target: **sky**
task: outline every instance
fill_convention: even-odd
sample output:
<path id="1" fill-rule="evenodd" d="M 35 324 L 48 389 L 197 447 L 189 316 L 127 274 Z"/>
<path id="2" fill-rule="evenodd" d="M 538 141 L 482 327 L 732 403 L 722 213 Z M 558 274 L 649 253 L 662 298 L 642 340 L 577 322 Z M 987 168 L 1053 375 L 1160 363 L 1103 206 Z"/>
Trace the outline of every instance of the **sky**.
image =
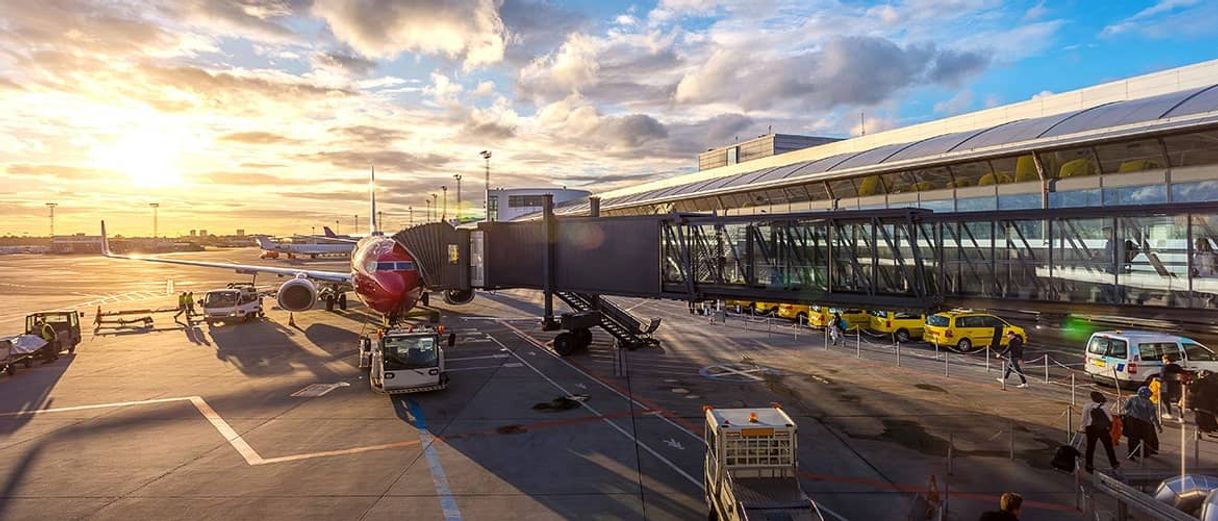
<path id="1" fill-rule="evenodd" d="M 906 0 L 898 2 L 670 0 L 647 2 L 508 0 L 0 0 L 0 235 L 47 234 L 49 201 L 56 203 L 56 233 L 96 232 L 103 217 L 113 234 L 150 235 L 153 203 L 159 203 L 159 233 L 177 236 L 191 229 L 289 234 L 337 224 L 339 233 L 367 231 L 368 171 L 375 165 L 379 208 L 389 229 L 423 221 L 430 195 L 448 193 L 448 214 L 456 213 L 456 174 L 462 175 L 462 213 L 480 213 L 484 181 L 482 150 L 490 150 L 493 187 L 570 187 L 598 192 L 695 170 L 698 151 L 772 132 L 841 137 L 898 127 L 1218 57 L 1218 3 L 1195 0 L 1121 1 Z"/>

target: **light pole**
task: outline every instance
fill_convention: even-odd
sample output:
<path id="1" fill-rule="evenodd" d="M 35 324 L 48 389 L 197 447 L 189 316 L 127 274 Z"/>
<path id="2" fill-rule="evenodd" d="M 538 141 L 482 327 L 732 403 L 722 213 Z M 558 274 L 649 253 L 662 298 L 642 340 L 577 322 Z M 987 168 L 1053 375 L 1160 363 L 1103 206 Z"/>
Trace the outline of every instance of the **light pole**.
<path id="1" fill-rule="evenodd" d="M 408 218 L 409 226 L 413 227 L 414 222 L 413 219 L 413 208 L 412 206 L 408 206 Z"/>
<path id="2" fill-rule="evenodd" d="M 384 223 L 383 222 L 383 211 L 378 210 L 377 212 L 376 225 L 377 230 L 383 230 Z"/>
<path id="3" fill-rule="evenodd" d="M 431 214 L 429 219 L 434 220 L 437 214 L 439 209 L 438 204 L 438 196 L 435 192 L 430 194 L 431 200 Z"/>
<path id="4" fill-rule="evenodd" d="M 456 181 L 456 204 L 455 217 L 458 224 L 460 224 L 461 220 L 461 186 L 462 174 L 455 174 L 454 178 Z"/>
<path id="5" fill-rule="evenodd" d="M 50 236 L 53 240 L 55 234 L 54 227 L 54 210 L 58 203 L 50 202 L 45 203 L 49 210 L 50 230 Z"/>
<path id="6" fill-rule="evenodd" d="M 424 222 L 430 222 L 432 213 L 431 206 L 431 199 L 425 199 L 426 207 L 426 211 L 424 219 Z"/>
<path id="7" fill-rule="evenodd" d="M 340 233 L 339 230 L 339 224 L 340 222 L 337 218 L 335 221 L 335 225 L 334 232 L 336 235 Z"/>
<path id="8" fill-rule="evenodd" d="M 447 221 L 447 186 L 441 186 L 442 192 L 441 221 Z"/>
<path id="9" fill-rule="evenodd" d="M 358 234 L 358 226 L 359 218 L 358 214 L 354 214 L 356 215 L 353 215 L 353 222 L 355 223 L 354 230 L 353 234 Z"/>
<path id="10" fill-rule="evenodd" d="M 491 210 L 489 205 L 491 184 L 490 186 L 490 160 L 492 156 L 492 152 L 488 150 L 484 150 L 480 152 L 481 157 L 485 160 L 485 187 L 486 189 L 484 203 L 484 208 L 487 222 L 495 220 L 491 214 Z"/>
<path id="11" fill-rule="evenodd" d="M 159 203 L 149 203 L 149 205 L 153 211 L 153 238 L 155 239 L 158 235 L 158 213 Z"/>

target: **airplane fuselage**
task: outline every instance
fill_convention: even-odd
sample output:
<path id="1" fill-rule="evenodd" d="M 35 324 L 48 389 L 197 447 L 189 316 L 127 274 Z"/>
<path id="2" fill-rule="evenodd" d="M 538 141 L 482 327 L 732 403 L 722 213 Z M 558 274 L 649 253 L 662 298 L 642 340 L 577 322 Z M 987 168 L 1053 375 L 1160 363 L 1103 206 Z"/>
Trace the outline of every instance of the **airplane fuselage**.
<path id="1" fill-rule="evenodd" d="M 422 294 L 422 281 L 413 258 L 404 248 L 391 238 L 380 236 L 368 236 L 358 242 L 351 255 L 352 285 L 357 296 L 365 305 L 379 313 L 391 318 L 400 316 L 414 307 Z"/>

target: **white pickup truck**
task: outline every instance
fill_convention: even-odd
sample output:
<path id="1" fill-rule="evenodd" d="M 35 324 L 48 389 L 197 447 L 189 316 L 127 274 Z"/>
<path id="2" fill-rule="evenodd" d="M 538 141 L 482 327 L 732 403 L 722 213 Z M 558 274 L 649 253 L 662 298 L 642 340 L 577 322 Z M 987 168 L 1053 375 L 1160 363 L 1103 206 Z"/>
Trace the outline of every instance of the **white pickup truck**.
<path id="1" fill-rule="evenodd" d="M 245 322 L 251 319 L 265 316 L 261 297 L 254 286 L 243 284 L 231 284 L 227 287 L 208 291 L 199 302 L 205 320 L 208 325 L 212 325 L 218 322 Z"/>

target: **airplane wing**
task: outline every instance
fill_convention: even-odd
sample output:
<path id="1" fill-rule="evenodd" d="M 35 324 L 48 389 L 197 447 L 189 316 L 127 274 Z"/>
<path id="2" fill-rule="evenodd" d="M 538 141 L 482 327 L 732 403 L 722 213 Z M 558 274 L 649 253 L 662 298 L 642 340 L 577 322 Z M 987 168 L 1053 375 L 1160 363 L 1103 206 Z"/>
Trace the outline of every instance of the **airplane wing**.
<path id="1" fill-rule="evenodd" d="M 351 273 L 312 270 L 305 270 L 288 268 L 265 266 L 210 262 L 168 258 L 121 255 L 113 254 L 110 249 L 104 221 L 101 221 L 102 252 L 105 257 L 131 260 L 223 269 L 230 269 L 243 274 L 266 273 L 291 277 L 301 276 L 320 281 L 342 283 L 352 283 Z"/>

